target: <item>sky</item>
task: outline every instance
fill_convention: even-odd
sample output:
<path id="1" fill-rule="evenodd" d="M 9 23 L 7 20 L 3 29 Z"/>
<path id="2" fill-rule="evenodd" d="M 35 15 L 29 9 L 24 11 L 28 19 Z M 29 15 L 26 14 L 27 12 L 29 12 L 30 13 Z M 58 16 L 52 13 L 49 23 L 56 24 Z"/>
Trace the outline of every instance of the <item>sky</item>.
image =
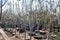
<path id="1" fill-rule="evenodd" d="M 27 9 L 25 7 L 28 6 L 27 8 L 28 8 L 29 11 L 30 0 L 26 0 L 26 3 L 25 3 L 22 5 L 23 0 L 17 1 L 17 0 L 8 0 L 7 3 L 3 7 L 2 9 L 3 9 L 3 13 L 6 9 L 10 9 L 11 8 L 11 10 L 13 10 L 15 13 L 17 13 L 22 10 L 22 7 L 23 7 L 23 10 L 25 14 L 26 11 L 25 11 Z M 34 10 L 36 9 L 36 6 L 38 10 L 40 8 L 40 5 L 37 0 L 34 0 L 32 4 L 32 8 Z M 50 2 L 50 0 L 44 0 L 42 3 L 44 3 L 44 7 L 43 7 L 44 9 L 46 8 L 46 3 L 49 9 L 50 8 L 50 4 L 48 2 Z M 55 8 L 58 1 L 58 0 L 54 0 L 54 4 L 53 5 Z M 3 0 L 3 4 L 5 2 L 5 0 Z M 46 1 L 48 1 L 47 3 Z M 18 2 L 20 3 L 18 4 Z M 13 5 L 15 5 L 13 6 Z M 16 6 L 18 6 L 16 7 Z M 42 1 L 42 0 L 41 0 Z M 52 0 L 53 1 L 53 0 Z M 43 6 L 43 5 L 42 5 Z M 19 6 L 19 7 L 18 7 Z M 39 6 L 39 7 L 38 7 Z"/>

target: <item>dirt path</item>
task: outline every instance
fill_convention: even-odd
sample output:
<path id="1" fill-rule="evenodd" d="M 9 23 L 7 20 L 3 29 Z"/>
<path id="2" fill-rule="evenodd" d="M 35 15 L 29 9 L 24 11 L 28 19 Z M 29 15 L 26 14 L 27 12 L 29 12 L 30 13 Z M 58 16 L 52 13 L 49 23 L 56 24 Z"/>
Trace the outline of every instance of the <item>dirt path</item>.
<path id="1" fill-rule="evenodd" d="M 4 39 L 5 40 L 11 40 L 1 28 L 0 31 L 0 32 L 2 36 Z"/>

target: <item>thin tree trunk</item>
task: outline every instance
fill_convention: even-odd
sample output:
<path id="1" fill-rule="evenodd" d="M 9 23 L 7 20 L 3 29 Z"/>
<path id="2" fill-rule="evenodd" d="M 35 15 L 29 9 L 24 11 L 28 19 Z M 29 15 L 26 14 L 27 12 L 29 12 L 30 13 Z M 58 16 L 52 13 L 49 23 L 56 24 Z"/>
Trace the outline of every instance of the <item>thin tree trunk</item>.
<path id="1" fill-rule="evenodd" d="M 2 0 L 1 0 L 1 4 L 0 11 L 1 11 L 0 16 L 0 20 L 1 22 L 2 12 Z"/>

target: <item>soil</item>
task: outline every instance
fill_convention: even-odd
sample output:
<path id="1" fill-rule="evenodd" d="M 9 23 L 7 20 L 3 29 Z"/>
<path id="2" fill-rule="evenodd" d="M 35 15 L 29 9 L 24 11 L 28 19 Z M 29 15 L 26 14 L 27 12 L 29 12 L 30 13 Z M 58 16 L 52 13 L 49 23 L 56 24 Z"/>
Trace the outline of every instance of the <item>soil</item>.
<path id="1" fill-rule="evenodd" d="M 3 40 L 3 38 L 1 34 L 0 36 L 0 40 Z"/>

